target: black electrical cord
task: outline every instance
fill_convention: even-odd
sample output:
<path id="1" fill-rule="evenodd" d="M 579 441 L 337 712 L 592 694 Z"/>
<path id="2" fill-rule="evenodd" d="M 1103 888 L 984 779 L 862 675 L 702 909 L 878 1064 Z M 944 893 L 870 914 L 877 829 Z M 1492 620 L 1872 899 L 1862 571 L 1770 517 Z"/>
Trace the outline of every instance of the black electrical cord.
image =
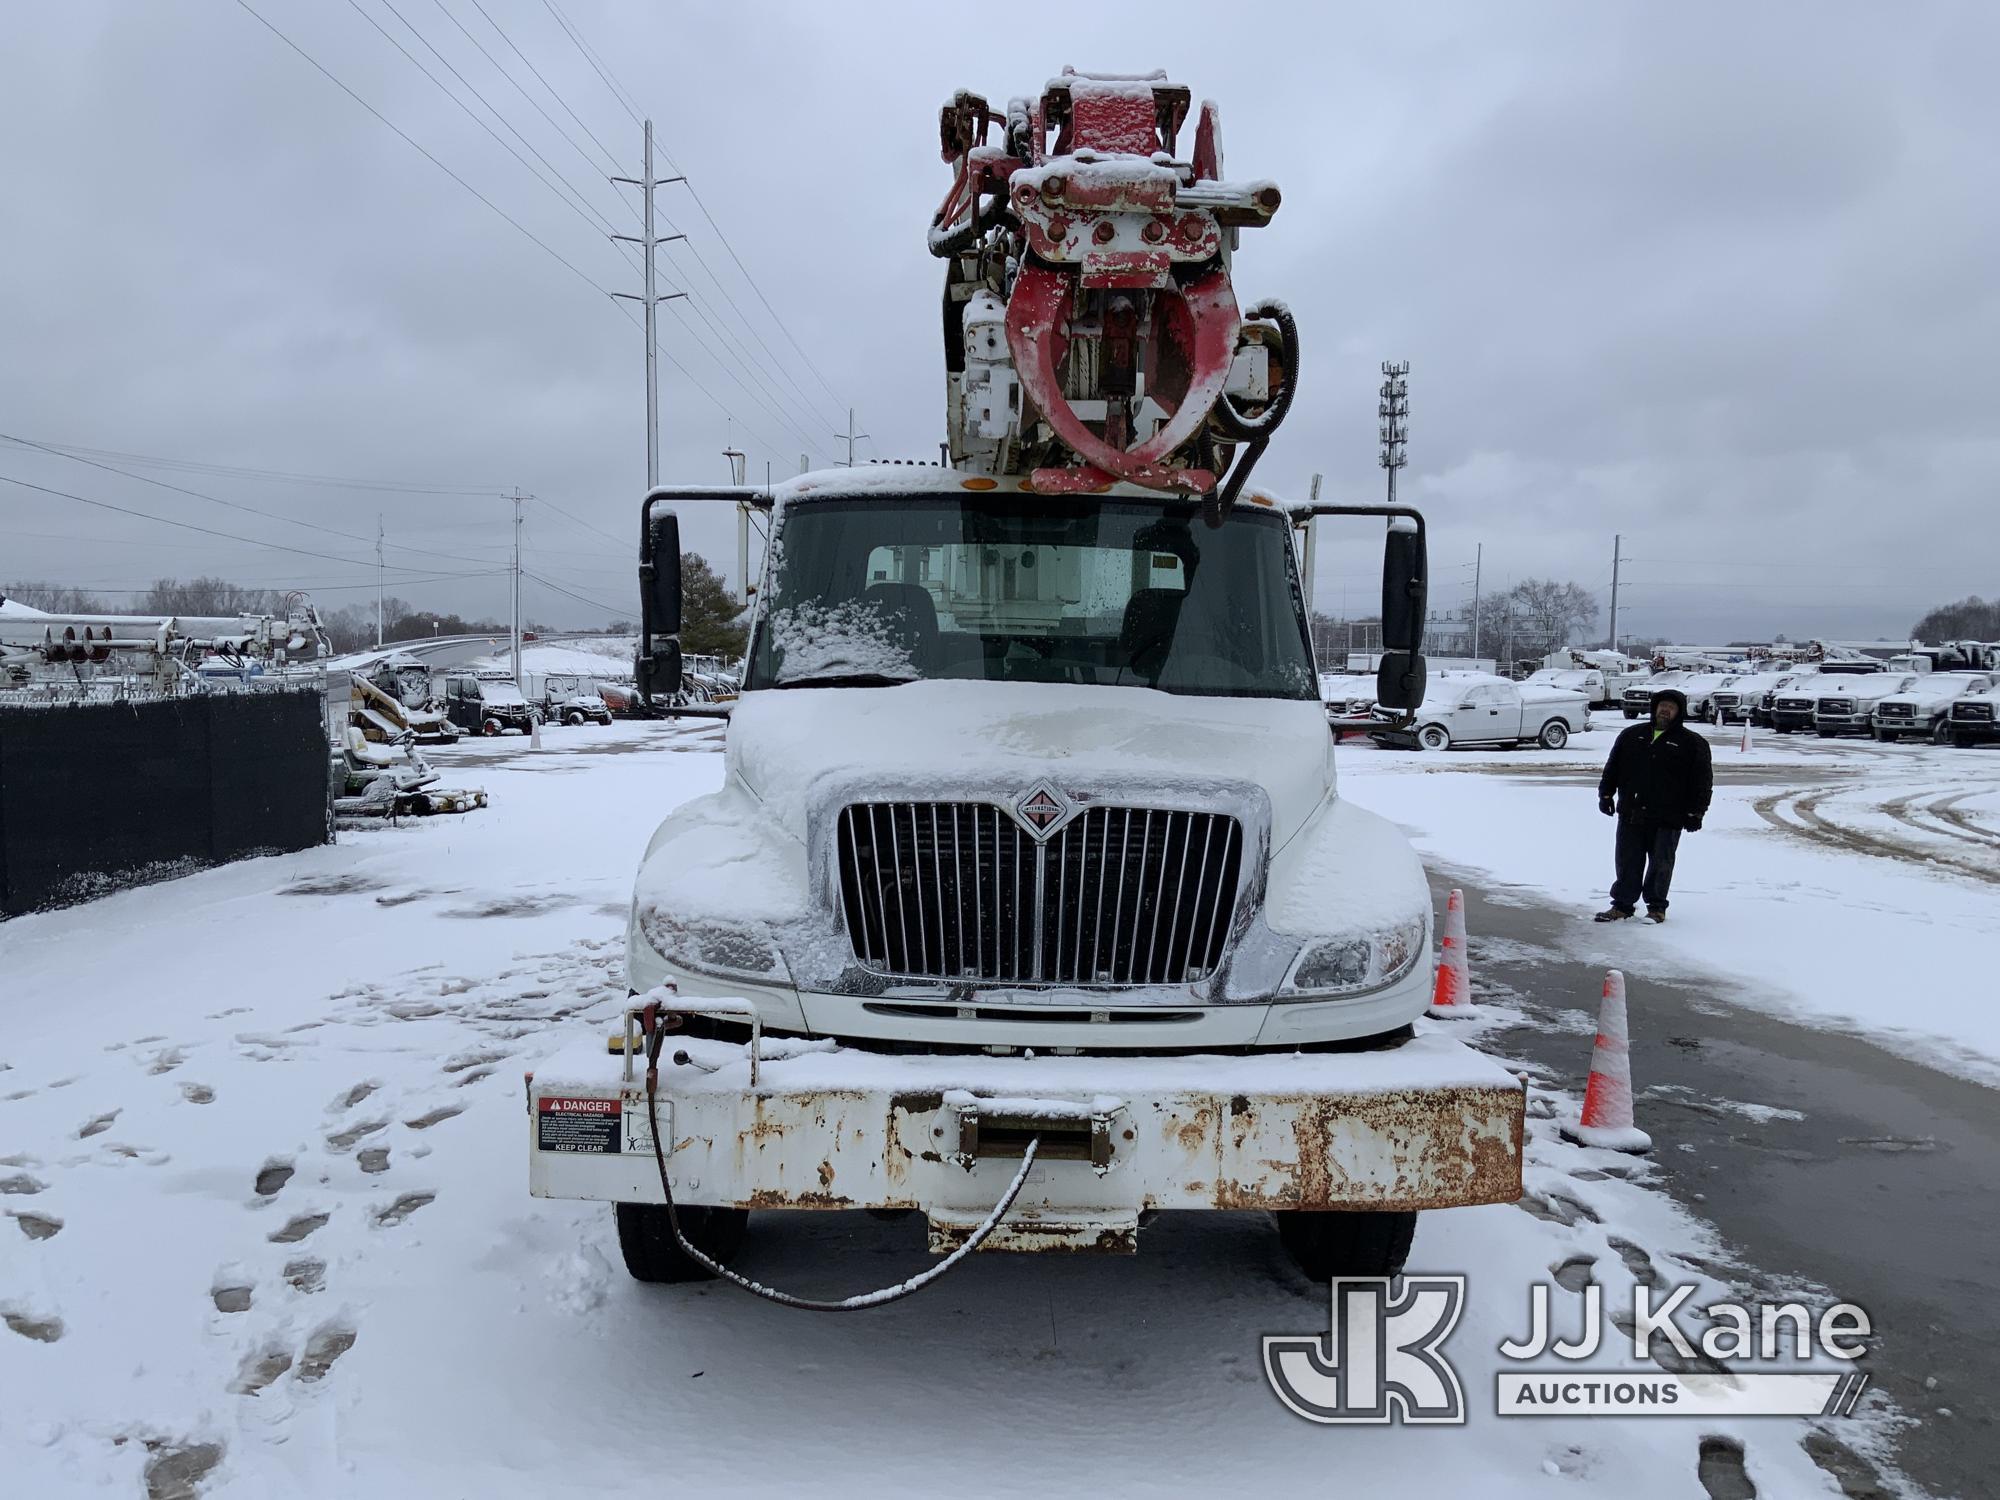
<path id="1" fill-rule="evenodd" d="M 1039 1137 L 1032 1138 L 1025 1148 L 1021 1167 L 993 1210 L 957 1249 L 926 1271 L 892 1287 L 837 1300 L 809 1299 L 768 1287 L 722 1265 L 692 1244 L 681 1229 L 669 1180 L 657 1112 L 658 1061 L 666 1032 L 659 1024 L 658 1003 L 649 1002 L 641 1011 L 641 1027 L 646 1043 L 646 1091 L 648 1120 L 670 1230 L 683 1253 L 713 1274 L 767 1300 L 796 1309 L 821 1312 L 853 1311 L 886 1305 L 911 1295 L 936 1281 L 976 1249 L 991 1235 L 1016 1200 L 1038 1155 Z"/>
<path id="2" fill-rule="evenodd" d="M 1268 300 L 1251 309 L 1249 319 L 1273 322 L 1282 338 L 1277 354 L 1282 379 L 1276 394 L 1262 413 L 1253 418 L 1239 411 L 1225 392 L 1211 413 L 1211 422 L 1229 439 L 1248 444 L 1221 486 L 1203 499 L 1203 519 L 1211 529 L 1220 527 L 1238 498 L 1250 474 L 1290 409 L 1295 394 L 1299 364 L 1298 327 L 1288 307 L 1280 301 Z"/>

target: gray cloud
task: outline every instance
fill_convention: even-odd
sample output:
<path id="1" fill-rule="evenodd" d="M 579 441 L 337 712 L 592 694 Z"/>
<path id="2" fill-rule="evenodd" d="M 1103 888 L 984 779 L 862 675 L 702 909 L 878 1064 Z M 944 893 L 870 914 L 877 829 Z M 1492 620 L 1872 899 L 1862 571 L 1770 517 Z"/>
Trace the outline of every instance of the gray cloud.
<path id="1" fill-rule="evenodd" d="M 935 106 L 956 86 L 1028 94 L 1062 66 L 1162 67 L 1222 104 L 1231 169 L 1280 181 L 1287 203 L 1272 228 L 1244 236 L 1238 287 L 1291 302 L 1309 342 L 1300 400 L 1263 473 L 1296 491 L 1318 470 L 1337 493 L 1373 497 L 1376 362 L 1412 359 L 1413 438 L 1405 491 L 1431 509 L 1441 604 L 1481 543 L 1490 587 L 1533 573 L 1606 583 L 1612 532 L 1627 535 L 1629 628 L 1684 636 L 1894 632 L 1943 597 L 2000 590 L 1994 349 L 2000 346 L 2000 211 L 1987 184 L 1999 115 L 1985 76 L 2000 20 L 1973 3 L 1888 12 L 1860 4 L 1434 7 L 1409 14 L 1290 8 L 1233 30 L 1210 6 L 1154 6 L 1143 30 L 1128 16 L 1051 6 L 1046 23 L 984 28 L 975 49 L 930 6 L 639 8 L 569 0 L 565 8 L 641 102 L 836 397 L 771 322 L 682 188 L 662 189 L 660 206 L 691 239 L 660 262 L 702 305 L 663 312 L 666 343 L 694 378 L 663 367 L 664 475 L 715 481 L 731 440 L 780 474 L 834 457 L 850 400 L 877 455 L 931 456 L 943 414 L 934 265 L 921 234 L 947 180 L 935 152 Z M 0 128 L 11 146 L 0 217 L 8 357 L 0 369 L 0 429 L 43 440 L 268 468 L 534 490 L 616 538 L 629 534 L 644 473 L 639 335 L 614 306 L 395 137 L 238 7 L 101 3 L 14 9 L 0 71 Z M 340 554 L 334 562 L 191 535 L 0 486 L 0 572 L 131 588 L 162 572 L 225 571 L 246 581 L 316 581 L 332 604 L 363 597 L 373 550 L 0 444 L 0 472 L 257 539 Z M 302 47 L 602 288 L 635 290 L 637 276 L 595 225 L 557 201 L 347 4 L 253 0 Z M 508 537 L 497 499 L 397 495 L 167 473 L 175 482 L 366 537 L 380 511 L 392 545 L 498 560 Z M 467 43 L 445 10 L 513 62 L 467 0 L 394 3 L 604 213 L 631 230 L 626 205 Z M 639 132 L 538 2 L 484 3 L 630 172 Z M 632 563 L 622 546 L 542 509 L 529 517 L 530 567 L 593 600 L 629 608 Z M 465 610 L 504 610 L 504 580 L 470 579 L 401 590 Z M 1334 544 L 1323 551 L 1323 588 L 1365 591 L 1370 557 Z M 563 623 L 604 614 L 536 586 L 530 612 Z M 377 0 L 358 3 L 436 72 L 440 65 Z M 475 565 L 393 550 L 405 578 Z M 733 560 L 727 521 L 696 520 L 696 544 Z M 760 346 L 715 289 L 695 250 L 759 330 Z"/>

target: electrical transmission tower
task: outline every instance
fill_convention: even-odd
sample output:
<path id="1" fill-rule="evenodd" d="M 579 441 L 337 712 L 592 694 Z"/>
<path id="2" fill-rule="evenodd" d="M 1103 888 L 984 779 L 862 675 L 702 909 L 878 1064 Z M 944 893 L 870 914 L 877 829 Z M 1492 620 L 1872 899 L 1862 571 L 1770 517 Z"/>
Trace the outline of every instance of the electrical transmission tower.
<path id="1" fill-rule="evenodd" d="M 653 176 L 653 138 L 652 121 L 644 121 L 643 178 L 613 177 L 612 182 L 638 186 L 643 192 L 643 232 L 641 236 L 614 234 L 610 237 L 642 246 L 644 294 L 612 293 L 614 297 L 641 301 L 644 315 L 647 428 L 647 483 L 649 491 L 659 484 L 659 419 L 658 415 L 656 306 L 660 302 L 687 295 L 683 292 L 655 295 L 655 252 L 659 244 L 686 237 L 682 233 L 662 237 L 655 234 L 654 191 L 658 186 L 686 180 L 681 176 L 659 179 Z"/>
<path id="2" fill-rule="evenodd" d="M 1385 378 L 1380 388 L 1380 402 L 1378 409 L 1381 450 L 1379 463 L 1387 471 L 1387 504 L 1396 504 L 1397 471 L 1406 466 L 1408 401 L 1407 378 L 1410 367 L 1409 361 L 1393 362 L 1384 361 L 1380 368 Z"/>

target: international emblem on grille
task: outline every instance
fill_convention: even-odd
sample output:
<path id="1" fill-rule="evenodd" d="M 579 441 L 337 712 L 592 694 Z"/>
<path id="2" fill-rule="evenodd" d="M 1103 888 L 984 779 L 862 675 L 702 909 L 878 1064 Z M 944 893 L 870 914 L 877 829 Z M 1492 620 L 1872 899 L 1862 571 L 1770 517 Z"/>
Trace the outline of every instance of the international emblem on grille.
<path id="1" fill-rule="evenodd" d="M 1015 804 L 1014 813 L 1038 841 L 1044 838 L 1069 814 L 1070 805 L 1067 799 L 1051 785 L 1044 781 L 1031 789 Z"/>

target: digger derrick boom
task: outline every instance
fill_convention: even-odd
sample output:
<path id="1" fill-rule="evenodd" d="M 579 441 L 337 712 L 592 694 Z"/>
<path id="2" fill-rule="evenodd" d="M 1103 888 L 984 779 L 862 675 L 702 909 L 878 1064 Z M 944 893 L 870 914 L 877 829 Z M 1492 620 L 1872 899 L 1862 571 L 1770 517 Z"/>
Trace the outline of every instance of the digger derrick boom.
<path id="1" fill-rule="evenodd" d="M 1017 98 L 996 115 L 981 96 L 961 90 L 940 111 L 940 154 L 954 169 L 954 182 L 930 229 L 929 248 L 947 263 L 944 312 L 949 450 L 955 466 L 1022 477 L 1039 494 L 1097 492 L 1119 481 L 1206 499 L 1210 522 L 1218 525 L 1291 402 L 1298 362 L 1296 330 L 1281 303 L 1240 310 L 1229 271 L 1238 231 L 1268 222 L 1282 201 L 1274 183 L 1223 179 L 1217 108 L 1202 103 L 1186 158 L 1176 154 L 1190 110 L 1190 91 L 1157 73 L 1140 77 L 1086 74 L 1067 69 L 1033 102 Z"/>

